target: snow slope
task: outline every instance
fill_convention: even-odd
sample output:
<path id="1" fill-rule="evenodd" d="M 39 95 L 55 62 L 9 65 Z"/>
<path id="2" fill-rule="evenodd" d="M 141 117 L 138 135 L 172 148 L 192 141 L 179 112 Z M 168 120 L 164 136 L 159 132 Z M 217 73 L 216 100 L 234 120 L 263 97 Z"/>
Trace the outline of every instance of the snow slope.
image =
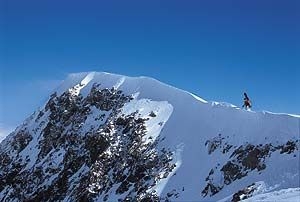
<path id="1" fill-rule="evenodd" d="M 260 194 L 245 200 L 242 201 L 244 202 L 255 202 L 253 201 L 260 202 L 272 201 L 289 202 L 300 202 L 300 188 L 291 188 L 289 189 L 285 189 L 268 193 L 262 194 Z"/>
<path id="2" fill-rule="evenodd" d="M 69 75 L 59 88 L 55 90 L 57 99 L 68 91 L 70 98 L 88 101 L 95 84 L 100 84 L 99 89 L 112 89 L 112 94 L 105 105 L 109 105 L 109 99 L 113 99 L 117 91 L 129 97 L 115 112 L 111 109 L 105 110 L 89 105 L 89 113 L 85 119 L 76 125 L 69 123 L 65 124 L 62 134 L 66 136 L 76 131 L 75 137 L 84 136 L 90 133 L 96 133 L 103 134 L 103 127 L 107 127 L 112 124 L 111 133 L 123 138 L 114 124 L 121 116 L 133 116 L 144 120 L 145 131 L 142 137 L 145 145 L 154 141 L 164 139 L 154 146 L 157 151 L 165 149 L 172 153 L 168 165 L 175 165 L 169 171 L 158 169 L 155 184 L 151 185 L 147 193 L 154 191 L 161 199 L 167 199 L 173 201 L 215 201 L 223 199 L 252 184 L 261 181 L 277 190 L 300 187 L 299 168 L 300 115 L 276 114 L 268 112 L 251 112 L 240 109 L 233 105 L 225 103 L 209 102 L 190 93 L 162 83 L 154 79 L 145 77 L 129 77 L 106 73 L 88 72 Z M 0 154 L 7 154 L 11 160 L 9 165 L 2 164 L 0 175 L 7 175 L 7 169 L 17 160 L 22 162 L 20 173 L 27 171 L 32 173 L 39 165 L 45 170 L 50 167 L 55 171 L 65 161 L 66 153 L 66 147 L 53 146 L 42 155 L 40 143 L 46 138 L 45 131 L 51 119 L 51 110 L 46 110 L 48 102 L 37 111 L 1 143 Z M 92 199 L 97 201 L 122 199 L 131 194 L 134 198 L 134 193 L 129 190 L 121 193 L 116 193 L 122 183 L 115 183 L 107 189 L 108 197 L 96 191 L 96 187 L 103 187 L 102 182 L 95 180 L 90 186 L 89 190 L 98 194 Z M 80 164 L 80 168 L 76 169 L 68 181 L 76 186 L 75 182 L 79 183 L 80 174 L 89 173 L 94 167 Z M 13 148 L 12 143 L 21 130 L 29 134 L 25 146 L 18 150 Z M 58 178 L 59 173 L 43 178 L 42 183 L 36 183 L 34 190 L 38 191 L 45 184 L 51 185 Z M 6 199 L 9 193 L 17 190 L 5 180 L 6 184 L 0 191 L 0 199 Z M 68 195 L 63 197 L 64 201 L 72 201 L 72 191 L 67 191 Z M 114 148 L 105 150 L 104 154 L 113 158 Z M 94 175 L 93 179 L 101 176 L 100 171 L 93 171 Z M 62 116 L 70 111 L 67 107 L 64 112 L 59 112 L 57 116 Z M 116 140 L 113 145 L 121 145 L 122 140 Z M 299 192 L 295 190 L 292 194 L 299 196 Z M 113 169 L 106 174 L 113 175 Z M 25 198 L 30 196 L 25 194 Z"/>

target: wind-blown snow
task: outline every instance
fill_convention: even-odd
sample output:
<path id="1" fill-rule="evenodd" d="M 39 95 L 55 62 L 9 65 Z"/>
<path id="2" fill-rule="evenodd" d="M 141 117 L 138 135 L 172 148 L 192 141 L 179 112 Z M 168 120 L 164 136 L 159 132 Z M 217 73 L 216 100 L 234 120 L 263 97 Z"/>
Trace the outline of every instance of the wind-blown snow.
<path id="1" fill-rule="evenodd" d="M 95 72 L 91 72 L 93 73 L 90 73 L 78 84 L 73 87 L 74 88 L 69 89 L 69 92 L 74 96 L 78 96 L 81 90 L 82 89 L 91 81 L 92 81 L 93 78 L 95 74 Z"/>

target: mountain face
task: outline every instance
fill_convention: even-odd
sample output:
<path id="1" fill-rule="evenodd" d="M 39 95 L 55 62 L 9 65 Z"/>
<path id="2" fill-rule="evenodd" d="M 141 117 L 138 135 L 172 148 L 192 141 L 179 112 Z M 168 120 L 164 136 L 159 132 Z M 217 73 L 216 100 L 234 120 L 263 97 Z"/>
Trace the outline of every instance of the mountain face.
<path id="1" fill-rule="evenodd" d="M 207 201 L 237 201 L 249 198 L 255 195 L 288 188 L 293 190 L 293 196 L 299 194 L 300 182 L 299 178 L 300 116 L 246 111 L 229 104 L 206 101 L 194 95 L 145 77 L 135 78 L 105 73 L 93 73 L 71 74 L 50 97 L 48 101 L 2 142 L 0 146 L 0 201 Z"/>

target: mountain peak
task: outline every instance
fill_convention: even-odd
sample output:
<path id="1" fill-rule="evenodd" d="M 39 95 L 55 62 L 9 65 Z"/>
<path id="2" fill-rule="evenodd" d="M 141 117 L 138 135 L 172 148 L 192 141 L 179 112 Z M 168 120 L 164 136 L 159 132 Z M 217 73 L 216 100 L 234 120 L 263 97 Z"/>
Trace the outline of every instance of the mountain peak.
<path id="1" fill-rule="evenodd" d="M 52 93 L 45 105 L 38 110 L 0 144 L 0 187 L 0 199 L 11 201 L 76 201 L 80 200 L 95 201 L 200 201 L 228 199 L 232 200 L 249 187 L 254 190 L 248 196 L 253 196 L 261 183 L 265 187 L 264 192 L 299 187 L 300 117 L 294 115 L 248 112 L 228 103 L 208 102 L 186 91 L 181 90 L 147 77 L 130 77 L 102 72 L 73 73 Z"/>

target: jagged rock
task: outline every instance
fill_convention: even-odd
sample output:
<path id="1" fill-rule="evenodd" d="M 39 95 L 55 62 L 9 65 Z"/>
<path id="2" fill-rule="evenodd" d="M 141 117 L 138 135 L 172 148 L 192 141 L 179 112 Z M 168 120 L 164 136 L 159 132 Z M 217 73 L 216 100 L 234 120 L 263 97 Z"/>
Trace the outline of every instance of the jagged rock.
<path id="1" fill-rule="evenodd" d="M 202 193 L 203 196 L 207 196 L 210 192 L 211 197 L 212 196 L 218 193 L 224 186 L 229 185 L 233 182 L 237 180 L 241 179 L 247 176 L 249 172 L 255 171 L 259 172 L 267 168 L 266 167 L 265 160 L 271 156 L 273 152 L 280 151 L 280 155 L 285 153 L 289 154 L 293 152 L 298 149 L 296 139 L 295 141 L 289 140 L 286 144 L 274 146 L 271 144 L 264 144 L 256 145 L 248 144 L 238 147 L 231 153 L 230 157 L 231 159 L 224 164 L 218 171 L 211 169 L 206 179 L 207 184 Z M 216 138 L 205 145 L 210 145 L 210 151 L 214 151 L 214 150 L 222 145 L 222 139 L 220 135 Z M 215 172 L 221 172 L 222 177 L 223 181 L 221 186 L 215 184 L 213 180 L 212 181 Z M 218 164 L 217 168 L 220 166 Z M 229 146 L 233 147 L 232 145 Z"/>
<path id="2" fill-rule="evenodd" d="M 17 153 L 21 152 L 29 143 L 32 139 L 32 136 L 26 131 L 22 131 L 21 129 L 21 131 L 17 133 L 14 137 L 13 141 L 11 142 L 11 146 L 12 146 L 14 150 L 16 150 Z"/>
<path id="3" fill-rule="evenodd" d="M 156 118 L 156 114 L 152 111 L 151 112 L 149 115 L 149 116 L 154 118 L 155 116 Z"/>
<path id="4" fill-rule="evenodd" d="M 117 89 L 100 89 L 101 85 L 95 84 L 86 98 L 76 94 L 76 88 L 70 90 L 59 95 L 55 93 L 50 96 L 44 110 L 39 111 L 34 121 L 41 126 L 34 131 L 41 131 L 41 137 L 37 145 L 38 152 L 36 162 L 40 166 L 21 172 L 21 170 L 32 160 L 28 157 L 24 163 L 21 158 L 19 163 L 14 162 L 6 153 L 0 153 L 0 164 L 2 172 L 0 191 L 8 188 L 6 192 L 6 200 L 14 199 L 22 201 L 54 201 L 63 200 L 67 195 L 70 200 L 83 201 L 90 201 L 102 193 L 104 201 L 108 199 L 107 193 L 114 185 L 119 184 L 115 194 L 128 194 L 121 200 L 158 201 L 157 193 L 146 192 L 161 179 L 167 177 L 176 165 L 171 163 L 173 154 L 167 150 L 157 152 L 156 147 L 161 140 L 152 140 L 145 143 L 144 137 L 147 131 L 145 124 L 150 118 L 140 118 L 137 112 L 126 115 L 119 115 L 119 109 L 132 100 L 131 96 L 127 96 Z M 83 136 L 81 128 L 92 111 L 93 105 L 101 112 L 109 112 L 108 116 L 101 113 L 95 121 L 106 118 L 104 124 L 100 124 L 98 128 L 93 128 Z M 10 145 L 16 153 L 20 153 L 30 142 L 33 138 L 25 128 L 16 133 Z M 76 174 L 80 177 L 75 186 L 70 187 Z M 61 163 L 57 164 L 53 159 L 62 158 Z M 47 115 L 48 121 L 44 120 Z M 164 173 L 163 177 L 159 173 Z"/>
<path id="5" fill-rule="evenodd" d="M 281 147 L 281 151 L 280 152 L 281 154 L 285 153 L 289 154 L 295 152 L 293 151 L 298 150 L 298 148 L 296 142 L 299 142 L 297 141 L 288 141 L 286 144 Z"/>
<path id="6" fill-rule="evenodd" d="M 225 137 L 221 137 L 223 136 L 220 134 L 218 136 L 206 141 L 205 146 L 206 146 L 208 150 L 208 154 L 212 154 L 213 152 L 219 148 L 222 149 L 222 153 L 224 154 L 228 152 L 229 152 L 232 147 L 232 145 L 231 145 L 226 142 L 225 141 Z"/>
<path id="7" fill-rule="evenodd" d="M 251 197 L 253 193 L 256 189 L 256 187 L 254 183 L 252 184 L 241 190 L 240 190 L 234 194 L 233 193 L 233 197 L 231 201 L 233 202 L 237 202 L 243 200 L 244 200 Z"/>

